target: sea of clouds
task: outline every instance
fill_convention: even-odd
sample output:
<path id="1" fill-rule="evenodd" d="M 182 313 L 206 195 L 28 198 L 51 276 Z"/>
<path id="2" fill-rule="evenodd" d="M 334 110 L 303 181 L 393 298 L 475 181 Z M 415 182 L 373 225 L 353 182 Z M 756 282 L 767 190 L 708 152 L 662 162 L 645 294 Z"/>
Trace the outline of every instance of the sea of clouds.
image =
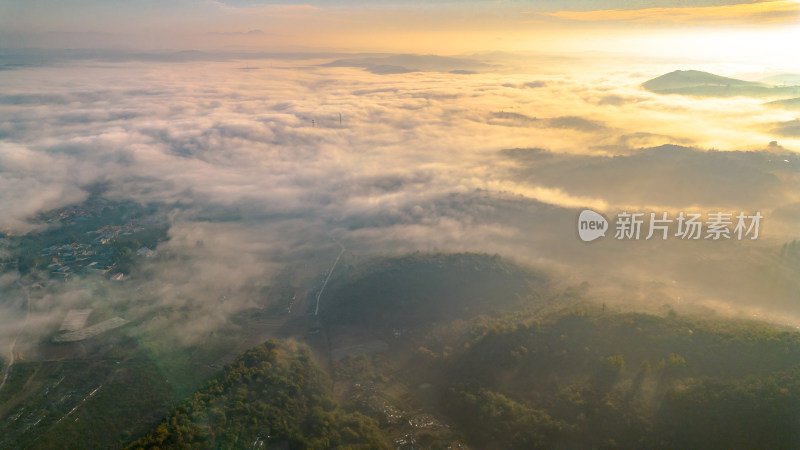
<path id="1" fill-rule="evenodd" d="M 174 330 L 187 343 L 197 342 L 241 310 L 255 306 L 259 292 L 291 262 L 334 259 L 341 243 L 351 255 L 371 256 L 417 251 L 470 251 L 496 253 L 552 270 L 571 282 L 590 281 L 618 299 L 676 304 L 697 304 L 792 322 L 799 311 L 796 269 L 774 256 L 782 244 L 795 238 L 800 219 L 798 139 L 793 113 L 747 98 L 707 99 L 657 95 L 642 90 L 640 83 L 677 67 L 664 63 L 609 60 L 497 55 L 452 58 L 406 55 L 188 55 L 84 55 L 27 57 L 20 66 L 5 66 L 0 77 L 0 230 L 16 235 L 37 230 L 37 213 L 86 200 L 90 186 L 103 183 L 108 198 L 165 204 L 170 239 L 158 247 L 161 257 L 141 262 L 149 276 L 116 291 L 113 301 L 134 302 L 141 315 L 167 308 L 192 310 Z M 619 242 L 610 238 L 590 245 L 578 241 L 575 220 L 585 206 L 614 217 L 619 211 L 666 212 L 760 211 L 765 217 L 758 242 Z M 36 301 L 33 329 L 50 330 L 68 308 L 106 302 L 74 280 Z M 6 341 L 17 332 L 24 310 L 14 275 L 0 277 L 2 291 L 0 333 Z"/>

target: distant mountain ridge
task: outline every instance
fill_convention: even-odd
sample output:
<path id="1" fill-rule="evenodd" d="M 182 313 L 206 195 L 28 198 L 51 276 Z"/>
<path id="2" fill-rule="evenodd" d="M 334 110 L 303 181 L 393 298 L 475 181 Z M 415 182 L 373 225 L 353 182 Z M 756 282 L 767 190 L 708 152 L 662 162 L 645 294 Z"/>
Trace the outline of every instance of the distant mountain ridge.
<path id="1" fill-rule="evenodd" d="M 694 70 L 676 70 L 645 82 L 641 86 L 648 91 L 660 94 L 678 94 L 705 97 L 731 97 L 735 96 L 766 97 L 795 96 L 800 95 L 800 86 L 772 86 L 765 83 L 741 80 L 733 78 L 725 77 L 706 72 Z"/>
<path id="2" fill-rule="evenodd" d="M 783 74 L 775 75 L 763 78 L 760 80 L 763 82 L 775 85 L 793 85 L 795 86 L 800 85 L 800 74 L 788 73 Z"/>
<path id="3" fill-rule="evenodd" d="M 764 104 L 771 107 L 778 107 L 786 109 L 800 110 L 800 97 L 794 98 L 774 101 Z"/>
<path id="4" fill-rule="evenodd" d="M 648 89 L 677 89 L 704 85 L 709 86 L 766 86 L 765 84 L 740 80 L 721 76 L 706 72 L 694 70 L 687 70 L 685 71 L 677 70 L 648 81 L 642 85 Z"/>

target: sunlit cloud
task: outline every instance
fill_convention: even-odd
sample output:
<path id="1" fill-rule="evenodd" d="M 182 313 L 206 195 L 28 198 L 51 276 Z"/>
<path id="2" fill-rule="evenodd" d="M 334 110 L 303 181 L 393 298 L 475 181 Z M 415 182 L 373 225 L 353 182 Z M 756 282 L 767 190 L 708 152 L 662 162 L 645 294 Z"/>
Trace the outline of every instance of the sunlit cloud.
<path id="1" fill-rule="evenodd" d="M 636 9 L 618 9 L 604 10 L 544 12 L 528 11 L 529 14 L 538 14 L 573 21 L 608 22 L 651 23 L 693 25 L 729 25 L 776 24 L 796 22 L 800 17 L 800 3 L 793 1 L 780 0 L 751 3 L 717 6 L 703 6 L 667 7 Z"/>

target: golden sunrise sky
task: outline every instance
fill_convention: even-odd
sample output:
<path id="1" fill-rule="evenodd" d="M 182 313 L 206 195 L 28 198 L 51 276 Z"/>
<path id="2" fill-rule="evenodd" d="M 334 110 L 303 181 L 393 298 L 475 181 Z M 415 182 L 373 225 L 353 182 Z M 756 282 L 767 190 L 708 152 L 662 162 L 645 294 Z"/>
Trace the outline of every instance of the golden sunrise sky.
<path id="1" fill-rule="evenodd" d="M 333 1 L 290 2 L 249 0 L 213 0 L 160 2 L 7 0 L 0 3 L 0 47 L 193 49 L 322 50 L 457 54 L 494 51 L 535 52 L 591 51 L 635 55 L 745 61 L 757 63 L 800 60 L 795 42 L 800 34 L 800 2 L 789 0 L 766 1 L 720 0 L 683 1 L 551 0 L 513 1 L 391 1 L 369 2 Z"/>

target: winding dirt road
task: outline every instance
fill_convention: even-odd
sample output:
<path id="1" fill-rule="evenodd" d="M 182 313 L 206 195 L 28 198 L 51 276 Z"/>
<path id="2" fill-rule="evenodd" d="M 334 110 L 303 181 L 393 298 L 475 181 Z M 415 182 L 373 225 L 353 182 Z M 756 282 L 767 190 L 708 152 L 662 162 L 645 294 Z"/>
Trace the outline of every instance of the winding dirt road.
<path id="1" fill-rule="evenodd" d="M 322 285 L 317 295 L 316 301 L 316 305 L 314 315 L 317 316 L 319 309 L 320 299 L 325 288 L 327 284 L 330 279 L 333 272 L 342 255 L 345 251 L 345 247 L 337 240 L 331 237 L 341 249 L 333 264 L 329 270 L 327 276 Z"/>

